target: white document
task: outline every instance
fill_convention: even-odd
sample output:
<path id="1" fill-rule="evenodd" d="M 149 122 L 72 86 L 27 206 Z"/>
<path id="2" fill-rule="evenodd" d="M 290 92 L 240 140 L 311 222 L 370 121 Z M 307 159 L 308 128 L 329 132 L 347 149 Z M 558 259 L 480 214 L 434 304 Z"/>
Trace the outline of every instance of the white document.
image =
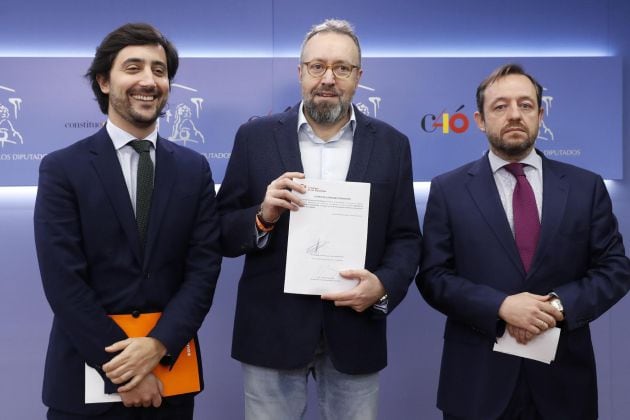
<path id="1" fill-rule="evenodd" d="M 339 271 L 346 269 L 364 269 L 366 251 L 370 189 L 370 183 L 364 183 L 302 179 L 293 179 L 306 187 L 307 192 L 300 196 L 305 205 L 297 211 L 290 214 L 284 293 L 319 295 L 328 292 L 344 291 L 355 287 L 358 281 L 345 279 L 339 275 Z"/>
<path id="2" fill-rule="evenodd" d="M 85 365 L 85 404 L 111 402 L 118 402 L 123 401 L 118 393 L 111 394 L 106 394 L 104 391 L 105 386 L 102 378 L 98 372 L 93 368 L 86 364 Z"/>
<path id="3" fill-rule="evenodd" d="M 505 353 L 535 360 L 549 364 L 555 359 L 557 349 L 561 330 L 557 326 L 534 337 L 526 344 L 521 344 L 517 342 L 515 338 L 511 336 L 507 330 L 505 332 L 503 336 L 498 339 L 493 348 L 494 351 Z"/>

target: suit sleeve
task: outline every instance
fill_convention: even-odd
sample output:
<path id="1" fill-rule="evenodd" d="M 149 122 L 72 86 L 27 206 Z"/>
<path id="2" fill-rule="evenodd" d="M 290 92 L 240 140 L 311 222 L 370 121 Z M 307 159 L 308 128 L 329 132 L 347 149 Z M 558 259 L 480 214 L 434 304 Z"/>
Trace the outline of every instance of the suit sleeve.
<path id="1" fill-rule="evenodd" d="M 388 314 L 392 312 L 405 296 L 409 286 L 418 268 L 422 236 L 420 231 L 414 193 L 410 148 L 408 140 L 405 136 L 401 146 L 399 170 L 395 193 L 387 223 L 385 251 L 380 265 L 374 272 L 383 285 L 388 295 Z"/>
<path id="2" fill-rule="evenodd" d="M 592 197 L 591 209 L 591 221 L 588 239 L 590 254 L 590 259 L 585 276 L 553 289 L 560 298 L 564 307 L 566 327 L 570 330 L 581 327 L 594 320 L 615 304 L 620 299 L 625 295 L 630 288 L 630 263 L 626 255 L 621 235 L 618 230 L 617 221 L 612 211 L 612 204 L 608 193 L 602 179 L 598 177 Z"/>
<path id="3" fill-rule="evenodd" d="M 230 257 L 236 257 L 258 249 L 256 245 L 256 237 L 255 216 L 264 197 L 257 201 L 253 198 L 250 190 L 249 169 L 249 156 L 245 131 L 242 126 L 237 132 L 231 156 L 227 168 L 224 180 L 218 193 L 219 211 L 221 218 L 221 242 L 223 255 Z"/>
<path id="4" fill-rule="evenodd" d="M 215 189 L 208 161 L 203 156 L 199 156 L 198 161 L 200 174 L 198 187 L 199 191 L 196 215 L 190 234 L 185 262 L 184 278 L 178 290 L 168 303 L 158 323 L 149 335 L 161 341 L 171 355 L 177 355 L 196 334 L 211 306 L 221 266 L 221 258 L 219 244 L 219 224 L 216 206 Z"/>
<path id="5" fill-rule="evenodd" d="M 493 339 L 497 336 L 498 311 L 503 301 L 508 295 L 489 286 L 473 282 L 466 278 L 457 275 L 455 267 L 455 254 L 453 242 L 453 232 L 451 226 L 448 204 L 438 178 L 434 179 L 431 185 L 424 222 L 424 232 L 423 255 L 420 271 L 416 279 L 416 283 L 423 297 L 433 308 L 454 319 L 470 326 L 475 330 Z"/>
<path id="6" fill-rule="evenodd" d="M 112 355 L 106 352 L 105 347 L 117 341 L 127 338 L 126 334 L 109 318 L 89 284 L 89 269 L 82 247 L 82 238 L 80 217 L 76 196 L 61 161 L 57 160 L 55 155 L 49 155 L 42 160 L 40 167 L 39 181 L 34 214 L 34 224 L 35 242 L 43 288 L 55 317 L 55 321 L 64 331 L 83 359 L 90 365 L 97 368 L 111 359 Z M 111 382 L 104 377 L 107 386 L 116 387 Z"/>

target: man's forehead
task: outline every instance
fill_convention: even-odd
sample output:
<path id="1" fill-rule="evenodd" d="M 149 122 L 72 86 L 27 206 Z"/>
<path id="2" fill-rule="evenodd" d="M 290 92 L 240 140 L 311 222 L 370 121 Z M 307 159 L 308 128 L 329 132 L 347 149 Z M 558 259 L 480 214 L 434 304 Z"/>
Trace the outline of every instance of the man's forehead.
<path id="1" fill-rule="evenodd" d="M 166 63 L 166 54 L 163 47 L 158 44 L 146 44 L 144 45 L 133 45 L 127 46 L 121 49 L 114 60 L 120 62 L 135 61 L 158 61 Z"/>
<path id="2" fill-rule="evenodd" d="M 353 40 L 349 35 L 333 32 L 322 32 L 315 35 L 307 41 L 304 47 L 304 53 L 312 55 L 341 55 L 344 59 L 352 58 L 351 55 L 358 56 L 358 50 Z"/>
<path id="3" fill-rule="evenodd" d="M 535 99 L 537 95 L 536 92 L 536 88 L 529 78 L 523 75 L 507 75 L 496 80 L 489 84 L 485 90 L 485 95 L 488 99 L 506 97 L 530 97 Z"/>

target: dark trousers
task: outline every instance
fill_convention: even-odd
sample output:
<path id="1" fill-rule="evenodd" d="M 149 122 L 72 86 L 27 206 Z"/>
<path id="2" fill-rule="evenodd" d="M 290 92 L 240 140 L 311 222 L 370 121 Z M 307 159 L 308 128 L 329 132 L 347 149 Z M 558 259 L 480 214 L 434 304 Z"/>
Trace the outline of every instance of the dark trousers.
<path id="1" fill-rule="evenodd" d="M 529 385 L 523 376 L 524 375 L 520 375 L 515 389 L 511 399 L 506 409 L 503 413 L 497 420 L 544 420 L 538 412 L 534 404 L 531 394 Z M 444 420 L 466 420 L 466 417 L 460 417 L 452 416 L 447 413 L 444 413 Z"/>
<path id="2" fill-rule="evenodd" d="M 190 397 L 178 397 L 176 405 L 172 403 L 167 399 L 163 399 L 162 404 L 159 408 L 149 407 L 151 408 L 135 407 L 126 408 L 122 403 L 114 403 L 110 409 L 100 415 L 90 416 L 68 413 L 49 408 L 47 415 L 47 420 L 193 420 L 194 400 L 192 396 Z"/>

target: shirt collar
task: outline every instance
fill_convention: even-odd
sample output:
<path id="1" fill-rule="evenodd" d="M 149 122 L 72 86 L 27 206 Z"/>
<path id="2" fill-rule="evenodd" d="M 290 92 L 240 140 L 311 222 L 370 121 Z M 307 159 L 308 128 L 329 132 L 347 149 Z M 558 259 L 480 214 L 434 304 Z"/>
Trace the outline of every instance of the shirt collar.
<path id="1" fill-rule="evenodd" d="M 136 137 L 117 126 L 108 118 L 106 125 L 106 129 L 113 143 L 116 150 L 120 149 L 126 145 L 131 141 L 136 139 Z M 142 140 L 149 140 L 152 144 L 154 149 L 156 148 L 157 136 L 157 123 L 155 129 L 147 136 Z"/>
<path id="2" fill-rule="evenodd" d="M 537 154 L 535 149 L 532 149 L 529 155 L 523 159 L 518 162 L 523 163 L 533 167 L 540 172 L 542 171 L 542 158 Z M 493 173 L 495 173 L 500 169 L 511 162 L 505 160 L 499 157 L 491 150 L 489 150 L 488 157 L 491 167 Z"/>
<path id="3" fill-rule="evenodd" d="M 302 100 L 299 107 L 297 131 L 305 130 L 305 132 L 312 141 L 320 140 L 314 133 L 304 114 L 303 108 L 304 104 Z M 352 130 L 353 137 L 356 129 L 356 118 L 355 113 L 354 106 L 350 106 L 350 119 L 339 131 L 328 143 L 339 140 L 344 132 L 350 126 Z"/>

